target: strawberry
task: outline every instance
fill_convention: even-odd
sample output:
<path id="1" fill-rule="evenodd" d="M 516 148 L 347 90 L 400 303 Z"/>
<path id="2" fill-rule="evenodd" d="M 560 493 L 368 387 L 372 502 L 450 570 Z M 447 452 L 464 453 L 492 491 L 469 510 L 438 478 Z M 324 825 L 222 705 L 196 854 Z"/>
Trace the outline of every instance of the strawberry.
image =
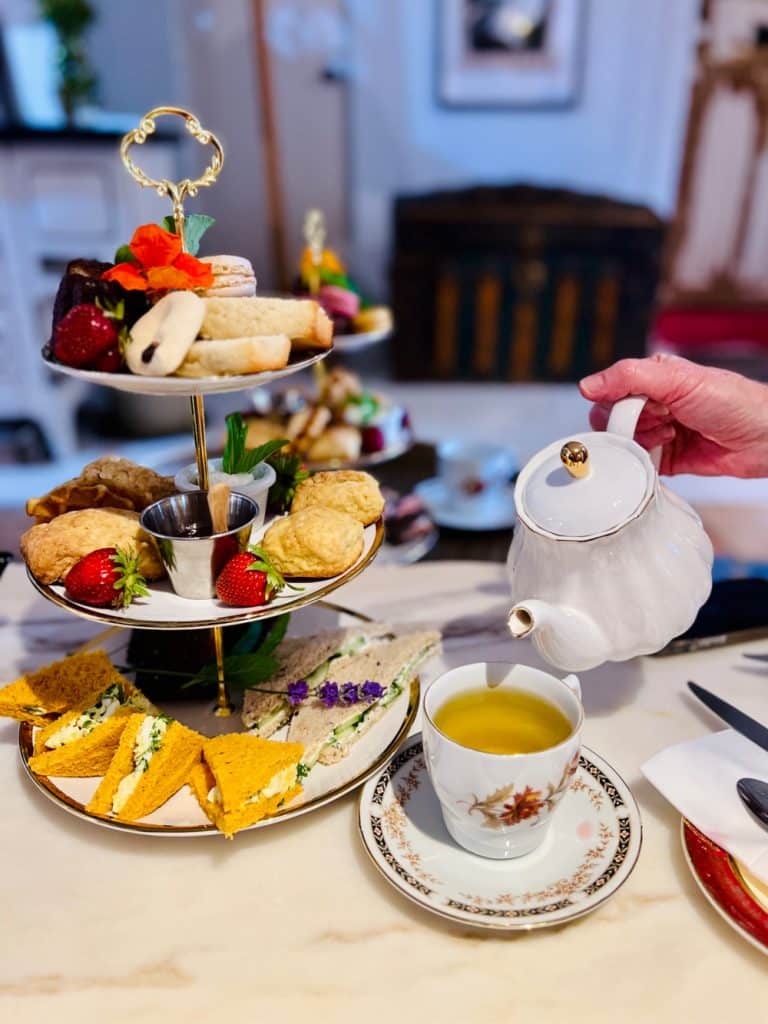
<path id="1" fill-rule="evenodd" d="M 103 372 L 115 372 L 119 371 L 123 363 L 123 358 L 121 353 L 119 347 L 109 349 L 100 356 L 92 365 L 92 369 Z"/>
<path id="2" fill-rule="evenodd" d="M 235 555 L 224 567 L 216 580 L 216 594 L 224 604 L 239 607 L 257 606 L 267 604 L 285 585 L 285 581 L 261 548 L 253 546 L 246 551 Z"/>
<path id="3" fill-rule="evenodd" d="M 386 446 L 386 440 L 383 431 L 378 426 L 367 426 L 362 428 L 361 432 L 362 442 L 362 452 L 365 454 L 377 453 L 385 450 Z"/>
<path id="4" fill-rule="evenodd" d="M 138 557 L 119 548 L 109 547 L 95 550 L 78 561 L 67 574 L 64 583 L 66 593 L 72 600 L 92 606 L 126 608 L 136 596 L 150 596 L 145 581 L 138 568 Z"/>
<path id="5" fill-rule="evenodd" d="M 81 369 L 118 369 L 122 363 L 122 350 L 127 338 L 127 329 L 122 322 L 124 318 L 124 305 L 121 301 L 113 307 L 97 300 L 96 304 L 83 303 L 72 308 L 58 323 L 53 336 L 53 356 L 66 365 Z"/>

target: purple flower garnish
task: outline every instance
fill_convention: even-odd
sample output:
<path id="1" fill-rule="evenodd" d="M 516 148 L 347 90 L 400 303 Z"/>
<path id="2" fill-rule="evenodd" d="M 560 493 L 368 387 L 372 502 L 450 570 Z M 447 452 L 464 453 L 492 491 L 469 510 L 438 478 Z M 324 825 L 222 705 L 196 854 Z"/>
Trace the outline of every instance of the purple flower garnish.
<path id="1" fill-rule="evenodd" d="M 341 689 L 341 703 L 348 705 L 354 704 L 358 702 L 359 698 L 357 685 L 349 682 L 343 685 Z"/>
<path id="2" fill-rule="evenodd" d="M 362 699 L 367 703 L 371 703 L 376 700 L 382 697 L 385 691 L 382 685 L 374 681 L 367 680 L 362 686 L 360 691 Z"/>
<path id="3" fill-rule="evenodd" d="M 339 689 L 338 684 L 326 680 L 317 690 L 317 695 L 324 705 L 329 708 L 334 706 L 338 702 L 339 696 Z"/>
<path id="4" fill-rule="evenodd" d="M 307 697 L 309 693 L 309 687 L 307 681 L 301 680 L 288 684 L 287 690 L 287 697 L 289 702 L 292 706 L 296 706 L 302 703 Z"/>

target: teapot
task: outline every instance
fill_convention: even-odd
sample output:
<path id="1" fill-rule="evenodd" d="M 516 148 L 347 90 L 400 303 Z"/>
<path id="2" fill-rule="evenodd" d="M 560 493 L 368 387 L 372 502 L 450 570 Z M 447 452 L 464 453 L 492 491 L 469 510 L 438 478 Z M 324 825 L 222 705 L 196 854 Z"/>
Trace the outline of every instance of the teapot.
<path id="1" fill-rule="evenodd" d="M 711 590 L 712 545 L 697 514 L 681 498 L 662 485 L 657 474 L 661 449 L 648 453 L 632 439 L 646 397 L 638 396 L 621 400 L 613 406 L 605 432 L 587 433 L 553 443 L 533 456 L 519 475 L 515 491 L 517 522 L 507 564 L 513 603 L 507 624 L 514 638 L 530 637 L 541 656 L 553 666 L 571 672 L 583 671 L 607 661 L 619 661 L 657 651 L 689 627 Z"/>

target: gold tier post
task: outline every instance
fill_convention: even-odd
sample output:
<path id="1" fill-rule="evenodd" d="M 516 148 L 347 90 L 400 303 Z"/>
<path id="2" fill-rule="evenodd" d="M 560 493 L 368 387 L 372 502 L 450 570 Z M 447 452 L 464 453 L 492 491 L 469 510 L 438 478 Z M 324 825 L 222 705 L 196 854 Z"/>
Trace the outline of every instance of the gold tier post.
<path id="1" fill-rule="evenodd" d="M 196 196 L 200 187 L 207 187 L 214 183 L 223 166 L 224 158 L 223 148 L 215 135 L 202 127 L 196 116 L 180 107 L 158 107 L 143 116 L 138 127 L 127 133 L 122 140 L 120 152 L 124 166 L 139 185 L 153 188 L 161 197 L 166 196 L 171 199 L 176 230 L 181 239 L 183 252 L 187 251 L 184 230 L 184 199 Z M 177 116 L 182 118 L 190 135 L 203 146 L 210 146 L 213 150 L 212 160 L 197 180 L 187 178 L 179 182 L 150 179 L 128 154 L 131 146 L 144 144 L 156 130 L 156 119 L 162 116 Z M 209 482 L 204 403 L 203 395 L 194 395 L 190 398 L 199 488 L 208 490 Z M 217 700 L 214 713 L 221 717 L 230 715 L 233 710 L 224 675 L 223 636 L 221 627 L 212 627 L 217 669 Z"/>
<path id="2" fill-rule="evenodd" d="M 309 249 L 311 257 L 311 269 L 308 282 L 310 296 L 316 297 L 319 293 L 321 283 L 320 278 L 320 272 L 327 233 L 325 217 L 323 211 L 317 208 L 310 208 L 305 215 L 303 230 L 305 245 Z M 327 371 L 322 361 L 313 365 L 314 381 L 319 397 L 324 389 L 327 375 Z"/>

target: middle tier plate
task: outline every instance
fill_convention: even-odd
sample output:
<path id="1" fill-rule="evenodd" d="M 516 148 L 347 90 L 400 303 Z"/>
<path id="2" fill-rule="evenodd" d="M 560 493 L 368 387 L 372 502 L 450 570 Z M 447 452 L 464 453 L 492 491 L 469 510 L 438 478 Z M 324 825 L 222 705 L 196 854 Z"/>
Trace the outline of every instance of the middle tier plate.
<path id="1" fill-rule="evenodd" d="M 267 605 L 245 608 L 225 606 L 215 599 L 192 600 L 176 596 L 167 580 L 149 585 L 150 597 L 137 599 L 126 609 L 93 608 L 70 599 L 61 584 L 45 585 L 36 580 L 28 570 L 28 575 L 35 588 L 52 603 L 86 619 L 128 628 L 153 629 L 194 629 L 212 626 L 226 626 L 266 619 L 310 605 L 324 598 L 362 572 L 374 559 L 384 539 L 384 523 L 380 520 L 365 528 L 363 550 L 357 561 L 342 574 L 328 579 L 292 581 L 303 589 L 297 592 L 287 588 Z M 263 534 L 265 527 L 255 533 L 254 541 Z"/>

